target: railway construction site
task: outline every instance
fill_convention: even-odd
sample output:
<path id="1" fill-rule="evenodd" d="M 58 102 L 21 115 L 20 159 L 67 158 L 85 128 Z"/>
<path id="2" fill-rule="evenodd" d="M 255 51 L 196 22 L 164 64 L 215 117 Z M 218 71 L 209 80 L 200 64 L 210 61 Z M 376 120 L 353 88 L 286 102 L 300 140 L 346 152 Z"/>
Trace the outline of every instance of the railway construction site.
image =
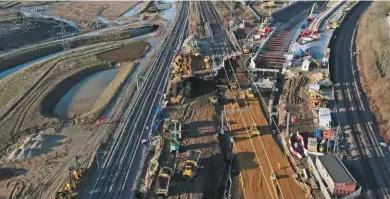
<path id="1" fill-rule="evenodd" d="M 323 143 L 309 147 L 296 122 L 311 116 L 318 109 L 328 100 L 329 84 L 327 70 L 317 65 L 316 56 L 307 67 L 315 72 L 299 72 L 299 65 L 304 64 L 310 51 L 303 52 L 303 58 L 288 62 L 293 46 L 302 47 L 303 38 L 316 35 L 305 30 L 322 11 L 334 14 L 341 3 L 332 4 L 317 2 L 277 2 L 276 9 L 265 2 L 259 13 L 254 10 L 258 3 L 249 6 L 242 2 L 166 2 L 148 1 L 138 2 L 67 2 L 34 4 L 16 3 L 0 3 L 0 28 L 0 34 L 12 39 L 21 35 L 49 32 L 26 42 L 14 43 L 0 40 L 0 115 L 0 175 L 0 198 L 54 198 L 58 199 L 81 198 L 95 199 L 100 198 L 174 198 L 178 199 L 217 198 L 241 199 L 272 198 L 328 198 L 328 191 L 336 196 L 337 191 L 333 190 L 328 180 L 319 178 L 318 156 L 323 156 Z M 331 131 L 324 128 L 324 140 L 331 144 Z M 234 8 L 230 15 L 244 14 L 243 18 L 226 15 L 229 6 Z M 313 134 L 316 128 L 307 130 L 309 137 Z M 258 13 L 268 14 L 267 19 Z M 325 22 L 319 26 L 324 30 Z M 311 84 L 320 84 L 309 88 Z"/>

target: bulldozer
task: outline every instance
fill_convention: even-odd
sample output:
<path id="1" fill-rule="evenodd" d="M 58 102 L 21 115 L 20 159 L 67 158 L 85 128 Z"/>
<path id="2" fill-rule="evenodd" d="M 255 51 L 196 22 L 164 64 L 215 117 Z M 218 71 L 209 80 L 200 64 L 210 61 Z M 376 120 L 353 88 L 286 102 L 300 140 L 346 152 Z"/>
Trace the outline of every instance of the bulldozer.
<path id="1" fill-rule="evenodd" d="M 185 164 L 185 168 L 183 172 L 183 178 L 186 179 L 192 179 L 196 176 L 198 167 L 199 166 L 199 162 L 201 155 L 201 151 L 195 150 L 190 150 L 188 153 L 188 158 Z"/>
<path id="2" fill-rule="evenodd" d="M 257 124 L 256 123 L 252 123 L 252 125 L 250 127 L 250 134 L 251 136 L 256 135 L 260 135 L 260 132 L 257 128 Z"/>

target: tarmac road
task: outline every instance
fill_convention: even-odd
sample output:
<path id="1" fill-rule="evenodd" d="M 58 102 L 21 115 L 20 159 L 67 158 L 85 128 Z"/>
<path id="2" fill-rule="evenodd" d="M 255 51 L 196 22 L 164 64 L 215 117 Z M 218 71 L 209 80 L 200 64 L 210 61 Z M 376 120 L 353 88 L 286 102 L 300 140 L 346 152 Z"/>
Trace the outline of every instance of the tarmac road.
<path id="1" fill-rule="evenodd" d="M 389 170 L 389 153 L 387 149 L 379 145 L 382 140 L 373 115 L 370 110 L 367 98 L 362 90 L 356 64 L 355 49 L 355 33 L 357 25 L 361 15 L 370 4 L 370 2 L 361 2 L 352 9 L 339 29 L 335 31 L 334 37 L 331 42 L 331 54 L 330 58 L 331 72 L 331 79 L 335 85 L 336 99 L 338 110 L 346 107 L 347 112 L 338 112 L 341 127 L 345 129 L 350 129 L 355 141 L 358 142 L 356 146 L 360 145 L 359 153 L 364 156 L 357 159 L 354 165 L 361 165 L 356 168 L 352 168 L 351 172 L 355 178 L 363 187 L 363 194 L 364 198 L 389 198 L 390 177 Z"/>

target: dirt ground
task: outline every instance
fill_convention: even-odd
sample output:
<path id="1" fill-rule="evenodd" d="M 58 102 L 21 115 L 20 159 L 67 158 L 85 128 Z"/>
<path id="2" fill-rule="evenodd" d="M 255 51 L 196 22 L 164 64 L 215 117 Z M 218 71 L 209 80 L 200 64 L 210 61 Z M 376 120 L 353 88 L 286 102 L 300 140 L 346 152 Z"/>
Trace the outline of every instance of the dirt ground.
<path id="1" fill-rule="evenodd" d="M 100 60 L 107 61 L 134 61 L 142 55 L 149 48 L 149 44 L 142 40 L 133 43 L 129 45 L 125 45 L 119 48 L 113 50 L 107 51 L 97 54 L 97 56 Z"/>
<path id="2" fill-rule="evenodd" d="M 189 16 L 188 21 L 189 19 L 189 25 L 188 29 L 189 31 L 189 35 L 198 35 L 199 37 L 200 32 L 199 30 L 201 21 L 201 17 L 199 8 L 198 3 L 194 1 L 190 1 Z"/>
<path id="3" fill-rule="evenodd" d="M 200 163 L 201 161 L 201 169 L 198 170 L 198 174 L 194 180 L 188 181 L 183 180 L 181 176 L 184 165 L 186 153 L 184 151 L 177 160 L 178 168 L 176 169 L 178 173 L 173 179 L 173 184 L 175 184 L 170 190 L 170 198 L 180 199 L 181 198 L 193 199 L 198 198 L 216 198 L 218 189 L 218 183 L 222 178 L 224 163 L 223 156 L 219 150 L 219 145 L 216 136 L 216 129 L 214 121 L 215 111 L 213 106 L 209 101 L 207 95 L 197 98 L 187 106 L 183 116 L 185 127 L 188 131 L 184 136 L 185 136 L 183 143 L 183 151 L 194 150 L 200 150 L 202 153 Z"/>
<path id="4" fill-rule="evenodd" d="M 33 44 L 47 40 L 51 38 L 61 38 L 61 35 L 57 34 L 61 32 L 61 30 L 59 26 L 59 22 L 54 20 L 42 20 L 22 19 L 13 20 L 4 22 L 0 22 L 0 37 L 2 38 L 0 41 L 0 51 L 13 49 L 19 47 Z M 66 32 L 71 33 L 75 31 L 74 27 L 68 26 L 65 27 Z"/>
<path id="5" fill-rule="evenodd" d="M 240 186 L 242 186 L 244 198 L 277 198 L 283 196 L 285 198 L 305 198 L 305 191 L 301 189 L 294 178 L 295 174 L 289 162 L 275 141 L 271 133 L 267 122 L 261 111 L 258 100 L 249 101 L 249 112 L 235 113 L 227 113 L 227 121 L 230 125 L 230 129 L 229 133 L 234 136 L 236 156 L 240 172 Z M 256 123 L 260 131 L 261 136 L 249 136 L 248 131 L 251 125 L 251 121 Z M 228 104 L 224 106 L 226 110 L 238 110 L 237 104 Z M 271 182 L 271 177 L 272 169 L 278 180 Z M 281 188 L 276 190 L 276 181 Z"/>
<path id="6" fill-rule="evenodd" d="M 255 15 L 253 14 L 251 10 L 245 7 L 241 2 L 225 1 L 214 1 L 212 2 L 215 7 L 215 8 L 222 20 L 224 25 L 228 27 L 229 22 L 231 19 L 231 13 L 230 8 L 232 8 L 233 9 L 232 14 L 233 20 L 238 20 L 243 19 L 247 21 L 253 20 L 256 19 Z M 230 4 L 233 3 L 233 5 Z"/>
<path id="7" fill-rule="evenodd" d="M 22 137 L 19 141 L 12 149 L 8 150 L 7 156 L 15 147 L 21 147 L 20 143 L 27 138 L 23 135 L 37 133 L 41 129 L 52 129 L 55 133 L 48 139 L 49 143 L 45 142 L 34 144 L 23 145 L 24 147 L 41 148 L 40 153 L 29 153 L 30 149 L 22 155 L 30 158 L 7 161 L 7 157 L 3 157 L 2 164 L 4 166 L 21 170 L 26 173 L 0 182 L 1 189 L 0 194 L 7 197 L 11 195 L 15 195 L 25 198 L 51 198 L 54 193 L 64 185 L 67 178 L 67 165 L 74 164 L 74 160 L 75 154 L 81 153 L 83 165 L 86 168 L 93 156 L 93 151 L 98 147 L 100 142 L 108 133 L 112 133 L 117 124 L 122 113 L 129 102 L 134 88 L 133 86 L 129 86 L 123 91 L 123 95 L 112 108 L 114 120 L 109 119 L 97 128 L 94 124 L 88 124 L 66 127 L 70 124 L 64 123 L 42 111 L 42 106 L 56 105 L 47 101 L 46 96 L 54 90 L 66 79 L 83 69 L 80 59 L 88 61 L 92 55 L 112 47 L 107 45 L 102 48 L 93 48 L 93 52 L 87 50 L 83 50 L 84 54 L 73 56 L 72 60 L 67 59 L 53 63 L 48 61 L 50 70 L 33 86 L 31 91 L 22 99 L 8 116 L 2 119 L 1 124 L 2 139 L 1 144 L 2 153 L 5 154 L 5 148 Z M 59 100 L 62 95 L 60 94 L 50 100 Z M 68 90 L 61 90 L 62 94 Z M 76 81 L 71 84 L 67 83 L 71 87 Z"/>
<path id="8" fill-rule="evenodd" d="M 282 1 L 273 1 L 272 3 L 270 2 L 256 2 L 255 5 L 256 10 L 262 15 L 264 16 L 268 16 L 277 10 L 284 6 L 286 6 L 286 2 Z"/>
<path id="9" fill-rule="evenodd" d="M 90 1 L 86 2 L 60 2 L 53 5 L 51 9 L 53 15 L 64 18 L 74 21 L 78 24 L 82 24 L 94 21 L 98 21 L 98 17 L 100 14 L 106 18 L 110 20 L 114 20 L 118 18 L 127 11 L 137 5 L 140 1 L 109 1 L 93 2 Z"/>

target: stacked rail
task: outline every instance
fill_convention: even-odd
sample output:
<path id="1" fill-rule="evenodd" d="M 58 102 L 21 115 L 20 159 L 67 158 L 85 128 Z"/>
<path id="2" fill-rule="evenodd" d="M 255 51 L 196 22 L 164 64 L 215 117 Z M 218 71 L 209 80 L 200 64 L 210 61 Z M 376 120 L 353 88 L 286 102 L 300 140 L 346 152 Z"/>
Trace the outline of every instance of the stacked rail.
<path id="1" fill-rule="evenodd" d="M 263 68 L 282 68 L 285 62 L 285 54 L 288 53 L 289 49 L 290 46 L 293 41 L 293 40 L 295 33 L 290 31 L 279 31 L 275 32 L 273 37 L 272 37 L 268 40 L 260 51 L 258 55 L 255 60 L 256 63 Z"/>
<path id="2" fill-rule="evenodd" d="M 142 155 L 142 148 L 139 144 L 141 140 L 147 138 L 148 134 L 145 127 L 150 124 L 151 116 L 151 111 L 156 109 L 160 100 L 156 99 L 162 97 L 161 92 L 165 87 L 166 80 L 169 76 L 169 69 L 171 60 L 174 55 L 174 50 L 181 45 L 184 39 L 185 27 L 187 20 L 188 2 L 183 2 L 180 10 L 178 19 L 175 24 L 169 38 L 165 41 L 159 54 L 152 66 L 152 68 L 142 88 L 130 113 L 125 120 L 125 124 L 113 146 L 110 151 L 97 180 L 89 197 L 91 199 L 99 198 L 103 199 L 126 198 L 132 198 L 131 189 L 138 171 L 139 166 Z"/>

